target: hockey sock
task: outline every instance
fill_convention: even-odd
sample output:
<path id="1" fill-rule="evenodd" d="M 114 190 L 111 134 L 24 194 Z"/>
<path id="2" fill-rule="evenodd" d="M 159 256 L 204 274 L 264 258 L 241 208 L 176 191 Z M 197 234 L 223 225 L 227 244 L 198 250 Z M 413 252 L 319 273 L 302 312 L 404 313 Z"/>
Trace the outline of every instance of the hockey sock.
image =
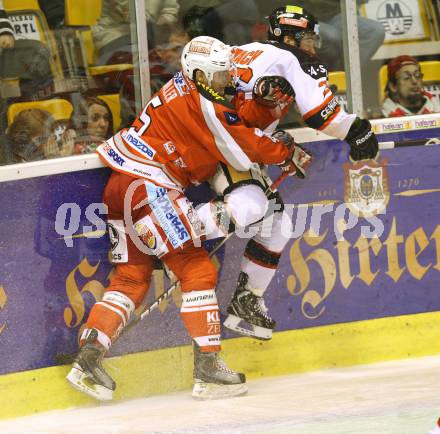
<path id="1" fill-rule="evenodd" d="M 135 308 L 133 301 L 125 295 L 117 291 L 108 291 L 104 293 L 103 300 L 94 304 L 86 324 L 86 328 L 83 333 L 82 338 L 83 340 L 89 329 L 96 329 L 98 332 L 98 342 L 108 350 L 112 342 L 116 339 L 119 334 L 121 329 L 124 327 Z"/>
<path id="2" fill-rule="evenodd" d="M 281 253 L 271 251 L 252 239 L 247 244 L 241 266 L 241 271 L 245 272 L 249 277 L 248 285 L 250 290 L 257 296 L 262 296 L 269 285 L 277 269 Z"/>
<path id="3" fill-rule="evenodd" d="M 221 334 L 219 309 L 214 288 L 207 290 L 186 292 L 182 293 L 181 318 L 189 334 L 199 346 L 202 352 L 216 352 L 220 351 L 220 332 Z"/>

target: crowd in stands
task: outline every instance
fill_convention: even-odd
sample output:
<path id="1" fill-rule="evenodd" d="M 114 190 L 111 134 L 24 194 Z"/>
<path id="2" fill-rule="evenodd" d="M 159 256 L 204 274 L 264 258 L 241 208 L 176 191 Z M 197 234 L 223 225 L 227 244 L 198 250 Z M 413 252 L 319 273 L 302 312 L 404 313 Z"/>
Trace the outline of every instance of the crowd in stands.
<path id="1" fill-rule="evenodd" d="M 66 0 L 34 0 L 39 12 L 34 16 L 26 9 L 21 12 L 7 7 L 7 0 L 0 0 L 0 165 L 93 152 L 96 146 L 115 132 L 115 113 L 99 95 L 118 95 L 118 128 L 130 125 L 140 107 L 135 98 L 136 76 L 133 66 L 136 62 L 137 46 L 133 39 L 136 32 L 134 16 L 134 0 L 109 0 L 91 1 L 89 5 L 101 3 L 100 13 L 93 24 L 71 26 L 66 17 Z M 286 5 L 285 1 L 241 0 L 145 0 L 146 7 L 151 93 L 157 91 L 180 67 L 180 54 L 187 41 L 198 35 L 209 35 L 220 39 L 231 45 L 238 45 L 266 38 L 267 30 L 265 17 L 277 6 Z M 383 117 L 402 116 L 440 112 L 440 100 L 425 90 L 421 66 L 415 57 L 402 55 L 381 62 L 386 65 L 388 77 L 382 101 L 378 101 Z M 317 54 L 327 65 L 329 71 L 344 71 L 340 0 L 304 0 L 299 3 L 316 16 L 320 23 L 320 43 L 317 47 Z M 360 60 L 365 66 L 384 42 L 385 32 L 381 22 L 358 15 Z M 18 102 L 45 100 L 53 98 L 64 98 L 72 104 L 73 110 L 69 118 L 64 119 L 40 108 L 25 108 L 12 119 L 7 115 L 10 106 Z M 25 24 L 44 37 L 24 35 Z M 90 40 L 85 39 L 88 31 Z"/>
<path id="2" fill-rule="evenodd" d="M 51 113 L 46 110 L 35 108 L 24 109 L 17 114 L 12 122 L 8 127 L 2 144 L 3 148 L 3 164 L 19 163 L 94 152 L 100 143 L 113 135 L 113 125 L 112 114 L 107 104 L 97 97 L 88 96 L 79 101 L 70 119 L 61 119 L 55 120 Z"/>

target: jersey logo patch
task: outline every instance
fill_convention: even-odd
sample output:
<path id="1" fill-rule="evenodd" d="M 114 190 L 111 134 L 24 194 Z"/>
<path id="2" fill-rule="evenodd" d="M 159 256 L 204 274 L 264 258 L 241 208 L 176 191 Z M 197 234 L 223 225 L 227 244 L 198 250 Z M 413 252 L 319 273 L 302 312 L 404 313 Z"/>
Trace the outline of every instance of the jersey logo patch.
<path id="1" fill-rule="evenodd" d="M 333 97 L 330 101 L 317 112 L 313 114 L 313 115 L 309 117 L 304 119 L 308 126 L 314 129 L 320 129 L 334 116 L 340 111 L 340 106 L 337 100 Z"/>
<path id="2" fill-rule="evenodd" d="M 321 78 L 327 78 L 327 69 L 324 63 L 319 60 L 316 56 L 312 55 L 305 51 L 293 46 L 281 42 L 269 41 L 270 44 L 279 48 L 287 51 L 293 54 L 298 60 L 300 66 L 304 72 L 314 79 L 317 80 Z"/>
<path id="3" fill-rule="evenodd" d="M 128 131 L 124 131 L 121 135 L 124 140 L 128 143 L 133 146 L 149 159 L 153 160 L 156 151 L 147 144 L 141 137 L 137 135 L 136 131 L 132 127 Z"/>
<path id="4" fill-rule="evenodd" d="M 235 113 L 229 112 L 224 112 L 225 118 L 228 124 L 231 125 L 232 125 L 239 122 L 240 120 L 239 116 Z"/>
<path id="5" fill-rule="evenodd" d="M 316 79 L 323 78 L 327 78 L 327 70 L 325 66 L 322 64 L 317 62 L 315 63 L 309 63 L 301 64 L 302 69 L 309 75 L 313 78 Z"/>
<path id="6" fill-rule="evenodd" d="M 173 248 L 179 247 L 191 238 L 184 224 L 180 218 L 178 213 L 174 207 L 165 189 L 161 187 L 154 186 L 150 182 L 147 186 L 147 194 L 150 208 L 151 208 L 160 226 L 161 226 Z"/>

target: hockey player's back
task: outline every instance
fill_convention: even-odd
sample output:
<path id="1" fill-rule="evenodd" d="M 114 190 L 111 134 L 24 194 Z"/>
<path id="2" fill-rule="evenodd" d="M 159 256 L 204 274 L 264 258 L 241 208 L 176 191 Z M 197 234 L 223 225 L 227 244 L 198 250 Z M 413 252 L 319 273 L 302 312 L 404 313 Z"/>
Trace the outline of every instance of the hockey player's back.
<path id="1" fill-rule="evenodd" d="M 327 85 L 327 70 L 325 64 L 312 53 L 292 45 L 276 41 L 269 41 L 265 43 L 255 42 L 234 49 L 234 61 L 237 67 L 237 91 L 244 93 L 244 98 L 248 104 L 252 97 L 255 84 L 260 77 L 269 76 L 276 76 L 283 77 L 292 86 L 295 96 L 296 106 L 307 125 L 315 129 L 324 130 L 329 134 L 344 139 L 356 115 L 345 113 L 337 103 Z M 272 120 L 280 119 L 287 111 L 272 112 Z M 264 119 L 260 109 L 255 119 Z M 249 117 L 240 110 L 240 116 Z M 323 117 L 320 115 L 324 109 Z"/>

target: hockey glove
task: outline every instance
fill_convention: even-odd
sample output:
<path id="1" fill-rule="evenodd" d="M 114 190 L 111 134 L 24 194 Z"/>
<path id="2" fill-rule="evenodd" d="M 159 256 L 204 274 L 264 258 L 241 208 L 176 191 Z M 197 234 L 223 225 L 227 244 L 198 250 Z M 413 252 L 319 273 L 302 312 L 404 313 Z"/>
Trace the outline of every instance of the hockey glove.
<path id="1" fill-rule="evenodd" d="M 351 126 L 349 131 L 345 139 L 350 145 L 350 153 L 349 153 L 351 160 L 356 161 L 367 159 L 377 159 L 379 148 L 377 139 L 373 131 L 372 131 L 370 122 L 366 119 L 362 119 L 357 117 Z"/>
<path id="2" fill-rule="evenodd" d="M 273 137 L 280 141 L 290 150 L 295 144 L 295 143 L 294 139 L 292 135 L 286 131 L 281 129 L 277 129 L 272 135 L 272 137 Z"/>
<path id="3" fill-rule="evenodd" d="M 253 96 L 256 101 L 264 105 L 271 107 L 281 106 L 283 108 L 293 103 L 295 93 L 291 85 L 284 77 L 278 76 L 263 76 L 256 80 L 253 89 Z"/>
<path id="4" fill-rule="evenodd" d="M 287 132 L 283 130 L 278 130 L 272 135 L 285 144 L 289 151 L 287 158 L 281 163 L 279 165 L 282 171 L 287 172 L 289 176 L 295 175 L 302 179 L 304 179 L 306 175 L 306 171 L 312 160 L 312 155 L 305 149 L 295 143 L 293 137 Z"/>

